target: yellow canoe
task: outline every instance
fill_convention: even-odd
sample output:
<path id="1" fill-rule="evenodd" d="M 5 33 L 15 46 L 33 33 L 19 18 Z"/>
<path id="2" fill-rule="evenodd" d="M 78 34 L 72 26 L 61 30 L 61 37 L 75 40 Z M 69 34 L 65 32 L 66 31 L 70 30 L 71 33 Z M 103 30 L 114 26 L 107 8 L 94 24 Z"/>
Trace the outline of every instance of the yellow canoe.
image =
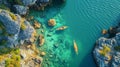
<path id="1" fill-rule="evenodd" d="M 62 26 L 56 29 L 57 30 L 61 30 L 59 31 L 67 29 L 69 27 L 67 26 Z"/>
<path id="2" fill-rule="evenodd" d="M 78 56 L 78 47 L 75 40 L 73 42 L 74 46 L 74 50 Z"/>

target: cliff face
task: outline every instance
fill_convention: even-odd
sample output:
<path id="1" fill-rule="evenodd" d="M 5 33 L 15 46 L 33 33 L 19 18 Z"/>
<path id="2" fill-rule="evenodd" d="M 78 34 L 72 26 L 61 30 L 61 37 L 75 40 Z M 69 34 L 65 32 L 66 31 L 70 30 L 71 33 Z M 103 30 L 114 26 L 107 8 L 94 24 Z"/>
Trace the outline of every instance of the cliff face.
<path id="1" fill-rule="evenodd" d="M 96 43 L 97 44 L 93 52 L 94 57 L 99 67 L 119 67 L 120 65 L 120 33 L 117 33 L 115 37 L 111 38 L 107 38 L 103 37 L 99 38 Z"/>
<path id="2" fill-rule="evenodd" d="M 31 38 L 33 31 L 34 33 L 34 28 L 30 25 L 28 21 L 27 21 L 23 18 L 18 15 L 19 14 L 14 14 L 8 11 L 0 9 L 0 43 L 4 45 L 1 46 L 7 45 L 9 47 L 13 47 L 19 44 L 20 40 L 21 41 L 29 40 Z"/>

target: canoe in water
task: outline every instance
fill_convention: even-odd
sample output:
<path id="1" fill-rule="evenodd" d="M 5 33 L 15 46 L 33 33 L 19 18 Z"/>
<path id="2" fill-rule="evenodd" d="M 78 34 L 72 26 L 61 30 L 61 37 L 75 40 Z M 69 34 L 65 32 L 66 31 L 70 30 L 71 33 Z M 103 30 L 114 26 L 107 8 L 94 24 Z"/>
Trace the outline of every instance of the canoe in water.
<path id="1" fill-rule="evenodd" d="M 78 56 L 78 47 L 75 40 L 73 42 L 74 46 L 74 50 Z"/>

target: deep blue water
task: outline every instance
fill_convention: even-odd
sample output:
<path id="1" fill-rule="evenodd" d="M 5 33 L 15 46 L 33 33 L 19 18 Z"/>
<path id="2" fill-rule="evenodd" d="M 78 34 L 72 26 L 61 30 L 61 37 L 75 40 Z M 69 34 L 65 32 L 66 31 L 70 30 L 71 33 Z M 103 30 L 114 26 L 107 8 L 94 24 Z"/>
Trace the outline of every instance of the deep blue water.
<path id="1" fill-rule="evenodd" d="M 71 63 L 71 67 L 94 67 L 96 66 L 93 60 L 92 54 L 92 50 L 94 46 L 94 44 L 96 41 L 101 35 L 101 30 L 104 29 L 108 29 L 109 27 L 114 25 L 118 23 L 120 18 L 120 1 L 118 0 L 67 0 L 65 7 L 62 9 L 62 13 L 63 17 L 65 20 L 68 26 L 69 26 L 70 32 L 71 37 L 77 41 L 79 48 L 79 55 L 73 58 Z"/>

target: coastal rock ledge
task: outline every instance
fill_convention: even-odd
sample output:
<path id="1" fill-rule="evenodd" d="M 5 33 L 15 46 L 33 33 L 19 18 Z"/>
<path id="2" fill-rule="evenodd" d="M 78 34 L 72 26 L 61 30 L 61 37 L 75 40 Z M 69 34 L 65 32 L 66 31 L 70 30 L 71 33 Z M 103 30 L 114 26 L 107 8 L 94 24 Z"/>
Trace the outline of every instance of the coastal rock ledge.
<path id="1" fill-rule="evenodd" d="M 27 20 L 26 21 L 24 17 L 23 19 L 20 15 L 16 14 L 14 14 L 6 10 L 4 10 L 0 9 L 0 46 L 1 44 L 0 49 L 2 46 L 6 46 L 5 45 L 9 47 L 14 47 L 20 44 L 23 44 L 25 42 L 30 42 L 30 40 L 33 36 L 31 35 L 33 34 L 35 30 L 34 29 Z"/>
<path id="2" fill-rule="evenodd" d="M 120 33 L 117 33 L 115 37 L 112 38 L 108 38 L 102 37 L 97 40 L 96 45 L 93 51 L 93 55 L 98 66 L 101 67 L 119 67 L 120 65 Z"/>

